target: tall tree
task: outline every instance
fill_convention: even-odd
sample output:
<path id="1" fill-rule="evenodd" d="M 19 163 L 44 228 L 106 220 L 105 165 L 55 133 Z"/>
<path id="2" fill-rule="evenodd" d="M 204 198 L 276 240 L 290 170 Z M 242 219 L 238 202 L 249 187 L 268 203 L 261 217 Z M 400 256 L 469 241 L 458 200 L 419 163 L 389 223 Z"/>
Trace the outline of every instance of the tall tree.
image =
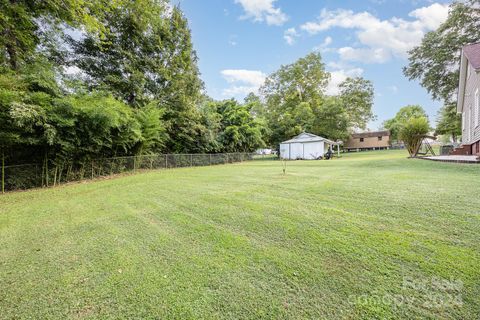
<path id="1" fill-rule="evenodd" d="M 113 4 L 109 1 L 96 0 L 92 1 L 62 0 L 44 0 L 40 1 L 24 0 L 0 0 L 0 64 L 10 66 L 13 70 L 18 70 L 20 64 L 29 59 L 37 49 L 43 33 L 50 27 L 55 27 L 61 24 L 77 27 L 81 27 L 99 36 L 103 35 L 105 31 L 101 20 L 103 15 L 111 9 Z M 61 32 L 61 27 L 56 31 Z"/>
<path id="2" fill-rule="evenodd" d="M 311 131 L 321 136 L 326 137 L 332 140 L 341 140 L 345 141 L 348 137 L 351 122 L 351 118 L 345 110 L 344 103 L 340 97 L 326 97 L 323 101 L 321 105 L 314 109 L 313 114 L 314 112 L 313 122 L 311 127 Z"/>
<path id="3" fill-rule="evenodd" d="M 456 1 L 451 4 L 447 20 L 439 26 L 437 30 L 427 33 L 420 44 L 409 52 L 409 65 L 404 68 L 404 73 L 410 80 L 420 80 L 421 85 L 436 99 L 444 101 L 444 107 L 440 110 L 437 122 L 437 133 L 451 135 L 454 142 L 461 133 L 461 123 L 454 107 L 459 79 L 460 51 L 464 45 L 480 41 L 480 5 L 478 0 L 468 0 L 464 1 Z"/>
<path id="4" fill-rule="evenodd" d="M 339 96 L 348 117 L 348 127 L 352 129 L 365 129 L 369 121 L 375 118 L 372 110 L 374 94 L 374 90 L 372 82 L 357 76 L 356 78 L 348 78 L 340 84 L 340 96 Z"/>
<path id="5" fill-rule="evenodd" d="M 90 83 L 93 88 L 106 88 L 133 107 L 140 107 L 156 100 L 160 108 L 164 109 L 163 116 L 169 138 L 166 143 L 167 150 L 174 152 L 193 152 L 200 151 L 197 140 L 204 132 L 197 106 L 203 85 L 199 77 L 196 54 L 193 47 L 187 21 L 178 7 L 170 8 L 167 0 L 145 0 L 129 2 L 114 8 L 105 18 L 104 23 L 107 30 L 105 39 L 100 39 L 89 33 L 83 38 L 76 40 L 70 37 L 69 41 L 73 45 L 74 55 L 71 63 L 85 72 L 91 80 Z"/>
<path id="6" fill-rule="evenodd" d="M 250 105 L 250 108 L 253 115 L 260 118 L 264 117 L 266 112 L 264 104 L 259 96 L 252 92 L 245 97 L 244 102 L 245 104 Z"/>
<path id="7" fill-rule="evenodd" d="M 461 116 L 457 112 L 457 107 L 455 103 L 451 103 L 442 107 L 439 112 L 437 119 L 436 133 L 442 135 L 448 135 L 453 142 L 457 142 L 458 137 L 461 135 Z"/>
<path id="8" fill-rule="evenodd" d="M 238 151 L 249 152 L 253 151 L 257 148 L 263 146 L 264 143 L 262 139 L 264 128 L 263 123 L 252 115 L 251 110 L 252 105 L 248 104 L 244 104 L 242 105 L 233 99 L 216 103 L 217 112 L 220 116 L 220 128 L 218 136 L 218 140 L 223 152 L 234 152 Z"/>
<path id="9" fill-rule="evenodd" d="M 332 139 L 345 139 L 348 135 L 348 131 L 357 128 L 364 128 L 370 120 L 374 118 L 372 110 L 374 92 L 371 82 L 362 78 L 349 78 L 340 85 L 340 94 L 336 97 L 329 97 L 324 94 L 330 79 L 330 74 L 325 69 L 319 53 L 312 53 L 292 64 L 283 66 L 267 78 L 260 91 L 263 96 L 265 103 L 262 115 L 266 119 L 269 128 L 268 141 L 273 146 L 277 146 L 280 142 L 304 131 L 308 131 Z"/>
<path id="10" fill-rule="evenodd" d="M 282 141 L 305 130 L 311 130 L 314 116 L 313 110 L 322 104 L 326 87 L 330 78 L 330 74 L 326 72 L 324 64 L 319 53 L 312 53 L 298 60 L 292 64 L 281 66 L 279 70 L 271 74 L 266 80 L 260 91 L 265 101 L 265 117 L 270 129 L 269 143 L 273 146 L 277 146 Z"/>
<path id="11" fill-rule="evenodd" d="M 460 50 L 464 45 L 480 41 L 480 6 L 478 0 L 468 0 L 464 1 L 455 1 L 450 7 L 450 11 L 447 20 L 439 26 L 437 30 L 427 33 L 424 37 L 420 45 L 412 49 L 409 53 L 409 65 L 404 68 L 404 73 L 410 80 L 420 80 L 421 85 L 431 94 L 434 99 L 440 100 L 444 100 L 446 104 L 452 103 L 455 98 L 459 80 L 459 68 Z"/>

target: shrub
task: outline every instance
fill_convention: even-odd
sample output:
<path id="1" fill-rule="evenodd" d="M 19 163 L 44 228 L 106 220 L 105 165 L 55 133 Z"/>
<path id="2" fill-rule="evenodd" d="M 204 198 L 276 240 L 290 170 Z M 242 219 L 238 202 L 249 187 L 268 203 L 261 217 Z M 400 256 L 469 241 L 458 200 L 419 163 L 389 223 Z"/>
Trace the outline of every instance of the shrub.
<path id="1" fill-rule="evenodd" d="M 399 132 L 399 136 L 400 140 L 404 141 L 407 149 L 411 157 L 415 154 L 416 150 L 418 149 L 422 142 L 423 136 L 429 132 L 430 128 L 428 120 L 426 117 L 413 117 L 405 121 L 400 128 Z"/>

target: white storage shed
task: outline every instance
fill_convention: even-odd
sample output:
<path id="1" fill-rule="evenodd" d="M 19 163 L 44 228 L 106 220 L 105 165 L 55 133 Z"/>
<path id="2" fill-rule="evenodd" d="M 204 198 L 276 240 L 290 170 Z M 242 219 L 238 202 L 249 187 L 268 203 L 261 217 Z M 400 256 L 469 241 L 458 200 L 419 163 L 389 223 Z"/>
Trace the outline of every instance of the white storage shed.
<path id="1" fill-rule="evenodd" d="M 327 152 L 329 147 L 331 147 L 334 153 L 334 146 L 337 145 L 337 152 L 339 152 L 339 147 L 340 143 L 335 142 L 319 136 L 309 133 L 304 132 L 297 136 L 289 140 L 285 141 L 280 144 L 280 158 L 283 159 L 295 160 L 298 159 L 310 159 L 308 160 L 318 159 L 323 156 Z"/>

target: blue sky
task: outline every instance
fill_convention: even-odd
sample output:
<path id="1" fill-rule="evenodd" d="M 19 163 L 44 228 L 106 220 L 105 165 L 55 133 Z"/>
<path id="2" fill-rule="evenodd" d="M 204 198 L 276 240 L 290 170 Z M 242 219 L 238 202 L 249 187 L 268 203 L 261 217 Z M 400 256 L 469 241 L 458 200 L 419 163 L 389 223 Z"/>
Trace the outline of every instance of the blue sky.
<path id="1" fill-rule="evenodd" d="M 194 46 L 198 54 L 200 71 L 208 94 L 217 99 L 236 98 L 240 100 L 250 91 L 255 91 L 262 82 L 265 76 L 278 69 L 281 65 L 290 63 L 314 50 L 320 51 L 327 68 L 332 74 L 332 80 L 327 90 L 328 94 L 335 94 L 337 86 L 346 76 L 361 76 L 372 81 L 375 89 L 374 111 L 378 118 L 369 124 L 370 129 L 377 129 L 383 120 L 393 117 L 400 107 L 410 104 L 422 104 L 433 123 L 441 102 L 432 100 L 428 94 L 418 83 L 410 81 L 403 76 L 402 69 L 407 63 L 407 50 L 418 44 L 425 33 L 436 28 L 447 17 L 449 1 L 409 0 L 268 0 L 177 0 L 188 18 L 192 32 Z"/>

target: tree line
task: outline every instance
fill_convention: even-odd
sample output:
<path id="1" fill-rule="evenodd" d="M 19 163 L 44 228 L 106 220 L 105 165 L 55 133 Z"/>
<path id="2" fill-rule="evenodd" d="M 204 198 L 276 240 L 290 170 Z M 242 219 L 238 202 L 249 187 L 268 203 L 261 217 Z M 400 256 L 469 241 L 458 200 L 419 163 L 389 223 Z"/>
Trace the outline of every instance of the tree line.
<path id="1" fill-rule="evenodd" d="M 340 94 L 329 97 L 325 92 L 330 78 L 319 53 L 312 53 L 291 64 L 283 66 L 268 77 L 258 95 L 251 93 L 242 103 L 233 99 L 217 101 L 205 95 L 187 20 L 179 7 L 171 6 L 167 0 L 140 0 L 95 1 L 53 0 L 38 1 L 16 0 L 1 0 L 0 5 L 0 144 L 3 159 L 11 163 L 43 162 L 55 165 L 66 162 L 80 163 L 97 158 L 158 153 L 197 153 L 248 152 L 260 147 L 276 147 L 279 142 L 303 131 L 308 131 L 334 139 L 345 139 L 352 128 L 364 128 L 372 117 L 373 85 L 363 78 L 347 79 L 340 87 Z"/>
<path id="2" fill-rule="evenodd" d="M 167 0 L 70 1 L 58 0 L 34 1 L 6 1 L 0 1 L 0 146 L 3 156 L 10 163 L 49 161 L 55 163 L 67 161 L 80 162 L 95 158 L 164 152 L 183 153 L 250 151 L 262 143 L 262 123 L 251 114 L 249 105 L 232 101 L 214 101 L 204 95 L 187 19 L 178 7 L 172 7 Z"/>

